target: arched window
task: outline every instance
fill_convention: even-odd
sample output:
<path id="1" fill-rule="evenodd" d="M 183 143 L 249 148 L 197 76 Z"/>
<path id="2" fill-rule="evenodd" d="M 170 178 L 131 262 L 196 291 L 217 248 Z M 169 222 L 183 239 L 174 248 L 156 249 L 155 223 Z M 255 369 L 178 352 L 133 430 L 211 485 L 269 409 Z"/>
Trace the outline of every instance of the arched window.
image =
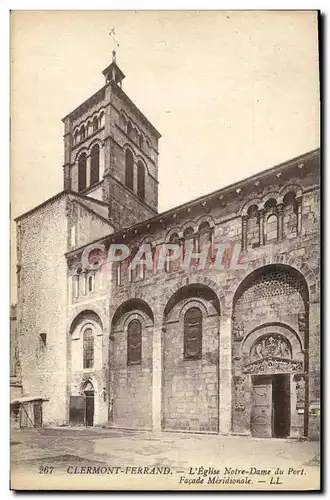
<path id="1" fill-rule="evenodd" d="M 203 252 L 203 247 L 211 244 L 211 230 L 209 222 L 205 221 L 200 224 L 200 225 L 198 229 L 198 250 L 199 252 Z M 208 255 L 211 255 L 211 249 L 209 249 Z"/>
<path id="2" fill-rule="evenodd" d="M 74 134 L 74 145 L 76 145 L 79 141 L 79 133 L 77 129 Z"/>
<path id="3" fill-rule="evenodd" d="M 143 149 L 144 143 L 143 135 L 141 133 L 139 136 L 139 146 L 142 150 Z"/>
<path id="4" fill-rule="evenodd" d="M 128 121 L 127 123 L 127 127 L 126 129 L 127 135 L 131 137 L 132 133 L 132 126 L 131 122 Z"/>
<path id="5" fill-rule="evenodd" d="M 172 272 L 178 270 L 180 267 L 180 260 L 181 256 L 173 249 L 168 249 L 166 263 L 166 271 L 168 272 Z M 179 235 L 176 233 L 172 233 L 169 239 L 169 244 L 178 245 L 176 246 L 180 248 L 180 242 Z M 175 255 L 177 255 L 176 259 Z"/>
<path id="6" fill-rule="evenodd" d="M 277 240 L 277 232 L 278 234 L 277 227 L 277 217 L 274 213 L 267 218 L 266 225 L 266 241 L 268 242 Z"/>
<path id="7" fill-rule="evenodd" d="M 194 254 L 197 250 L 196 245 L 195 246 L 196 241 L 194 237 L 194 229 L 191 227 L 187 227 L 189 228 L 186 228 L 183 234 L 184 243 L 182 247 L 182 260 L 184 260 L 187 249 L 189 247 L 193 244 L 193 248 L 192 250 Z M 192 259 L 190 263 L 194 263 L 194 259 Z"/>
<path id="8" fill-rule="evenodd" d="M 96 184 L 99 180 L 99 163 L 100 151 L 99 146 L 100 145 L 96 144 L 92 147 L 91 152 L 91 162 L 90 181 L 90 185 Z"/>
<path id="9" fill-rule="evenodd" d="M 144 201 L 145 197 L 145 168 L 142 162 L 140 160 L 137 165 L 137 193 L 140 199 Z"/>
<path id="10" fill-rule="evenodd" d="M 91 328 L 87 328 L 84 332 L 83 337 L 83 368 L 93 368 L 94 362 L 94 340 L 93 333 Z"/>
<path id="11" fill-rule="evenodd" d="M 102 111 L 99 117 L 100 128 L 104 127 L 105 123 L 105 113 L 103 112 Z"/>
<path id="12" fill-rule="evenodd" d="M 128 324 L 127 337 L 127 365 L 141 364 L 142 360 L 142 326 L 139 320 L 133 320 Z"/>
<path id="13" fill-rule="evenodd" d="M 133 190 L 133 167 L 134 163 L 133 156 L 132 152 L 128 149 L 127 148 L 125 155 L 125 184 L 129 189 Z"/>
<path id="14" fill-rule="evenodd" d="M 248 215 L 247 220 L 247 247 L 255 248 L 260 246 L 260 234 L 259 225 L 258 206 L 254 205 L 249 207 L 247 215 Z"/>
<path id="15" fill-rule="evenodd" d="M 143 275 L 144 269 L 142 264 L 136 263 L 133 262 L 135 257 L 139 250 L 139 245 L 136 245 L 131 248 L 130 249 L 130 254 L 127 260 L 128 263 L 129 279 L 130 282 L 134 282 L 140 278 L 143 279 Z"/>
<path id="16" fill-rule="evenodd" d="M 78 165 L 78 190 L 79 192 L 85 189 L 86 187 L 86 166 L 87 158 L 85 153 L 83 153 L 79 156 Z"/>
<path id="17" fill-rule="evenodd" d="M 278 237 L 278 220 L 276 210 L 276 199 L 269 199 L 265 204 L 265 239 L 266 243 L 271 242 L 277 241 Z"/>
<path id="18" fill-rule="evenodd" d="M 99 127 L 98 124 L 98 118 L 95 116 L 93 119 L 92 123 L 93 133 L 97 131 Z"/>
<path id="19" fill-rule="evenodd" d="M 202 313 L 198 308 L 194 307 L 188 310 L 185 314 L 184 319 L 184 360 L 197 360 L 202 358 Z"/>
<path id="20" fill-rule="evenodd" d="M 296 237 L 298 232 L 298 210 L 297 203 L 295 197 L 295 193 L 287 193 L 284 198 L 283 203 L 284 203 L 283 210 L 283 236 L 288 239 Z"/>
<path id="21" fill-rule="evenodd" d="M 86 135 L 86 132 L 85 127 L 83 124 L 80 129 L 80 139 L 81 141 L 85 139 Z"/>

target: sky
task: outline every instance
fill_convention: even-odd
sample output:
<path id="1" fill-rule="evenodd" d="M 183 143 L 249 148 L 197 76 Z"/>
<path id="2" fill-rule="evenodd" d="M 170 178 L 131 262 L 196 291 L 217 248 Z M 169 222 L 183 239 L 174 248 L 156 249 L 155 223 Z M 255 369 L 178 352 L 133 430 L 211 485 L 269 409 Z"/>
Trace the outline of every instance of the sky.
<path id="1" fill-rule="evenodd" d="M 102 71 L 110 62 L 114 45 L 108 34 L 115 27 L 117 42 L 117 63 L 126 76 L 122 86 L 125 92 L 161 133 L 159 153 L 159 211 L 165 210 L 266 169 L 319 146 L 319 87 L 316 13 L 310 11 L 30 11 L 17 11 L 11 14 L 11 214 L 14 218 L 62 190 L 63 184 L 63 125 L 61 119 L 104 85 Z M 12 225 L 12 257 L 14 240 Z"/>

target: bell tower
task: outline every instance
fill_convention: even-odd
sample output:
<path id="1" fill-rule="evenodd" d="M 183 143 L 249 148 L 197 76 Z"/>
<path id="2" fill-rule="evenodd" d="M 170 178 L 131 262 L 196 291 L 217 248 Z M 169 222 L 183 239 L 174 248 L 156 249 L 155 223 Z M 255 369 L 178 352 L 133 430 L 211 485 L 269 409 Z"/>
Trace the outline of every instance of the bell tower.
<path id="1" fill-rule="evenodd" d="M 70 191 L 106 202 L 109 207 L 109 218 L 116 231 L 156 215 L 158 208 L 158 142 L 161 135 L 135 104 L 123 91 L 122 85 L 125 75 L 116 62 L 116 50 L 112 50 L 112 62 L 102 72 L 105 79 L 104 86 L 64 118 L 64 190 Z"/>

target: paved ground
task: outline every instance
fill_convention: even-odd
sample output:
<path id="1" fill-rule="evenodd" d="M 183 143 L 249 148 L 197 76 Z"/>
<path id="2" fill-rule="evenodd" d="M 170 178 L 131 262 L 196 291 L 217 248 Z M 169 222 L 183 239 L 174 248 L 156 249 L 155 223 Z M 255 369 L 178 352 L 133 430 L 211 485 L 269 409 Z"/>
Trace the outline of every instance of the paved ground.
<path id="1" fill-rule="evenodd" d="M 212 477 L 221 478 L 250 478 L 255 487 L 268 487 L 269 482 L 277 483 L 276 488 L 290 488 L 292 484 L 304 489 L 317 487 L 319 471 L 319 443 L 276 439 L 265 440 L 233 436 L 198 435 L 177 433 L 164 433 L 157 435 L 150 432 L 140 432 L 104 429 L 100 428 L 45 428 L 11 431 L 11 462 L 13 487 L 17 487 L 18 478 L 29 477 L 36 484 L 40 482 L 46 487 L 54 486 L 52 479 L 60 477 L 63 487 L 69 481 L 78 480 L 82 490 L 84 481 L 96 481 L 95 470 L 98 482 L 92 487 L 115 487 L 140 488 L 142 483 L 147 488 L 163 488 L 200 487 Z M 284 471 L 279 480 L 274 472 L 277 467 Z M 156 483 L 153 467 L 161 467 Z M 45 466 L 55 467 L 51 476 Z M 227 487 L 222 484 L 216 488 Z M 202 483 L 193 483 L 199 479 Z M 236 469 L 244 469 L 244 473 Z M 262 471 L 272 471 L 265 474 Z"/>

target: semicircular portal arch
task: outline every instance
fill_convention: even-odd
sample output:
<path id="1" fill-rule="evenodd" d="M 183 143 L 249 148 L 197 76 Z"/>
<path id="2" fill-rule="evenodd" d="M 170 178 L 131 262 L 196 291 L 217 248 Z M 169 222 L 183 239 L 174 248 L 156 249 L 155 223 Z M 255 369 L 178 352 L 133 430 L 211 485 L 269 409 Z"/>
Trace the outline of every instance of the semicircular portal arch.
<path id="1" fill-rule="evenodd" d="M 308 287 L 305 279 L 299 271 L 286 265 L 274 264 L 256 269 L 245 278 L 235 292 L 233 302 L 232 329 L 232 371 L 233 375 L 232 394 L 232 419 L 234 432 L 248 432 L 257 437 L 286 437 L 294 433 L 305 436 L 308 424 L 305 411 L 308 389 L 305 383 L 303 399 L 296 391 L 296 380 L 307 380 L 308 360 L 308 326 L 309 310 Z"/>

